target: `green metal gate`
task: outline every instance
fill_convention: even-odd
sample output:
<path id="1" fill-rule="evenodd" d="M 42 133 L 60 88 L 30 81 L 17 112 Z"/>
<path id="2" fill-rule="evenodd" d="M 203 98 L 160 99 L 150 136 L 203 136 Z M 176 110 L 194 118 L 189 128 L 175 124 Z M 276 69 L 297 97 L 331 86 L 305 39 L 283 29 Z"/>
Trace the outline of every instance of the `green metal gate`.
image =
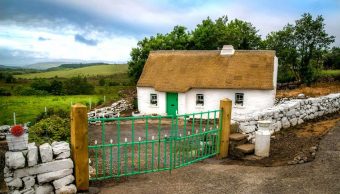
<path id="1" fill-rule="evenodd" d="M 89 123 L 95 124 L 89 127 L 89 157 L 91 161 L 90 166 L 94 169 L 90 175 L 90 180 L 101 180 L 105 179 L 159 171 L 170 170 L 188 165 L 193 163 L 213 156 L 219 153 L 219 149 L 221 125 L 219 118 L 222 110 L 211 111 L 181 115 L 163 116 L 150 116 L 128 117 L 90 119 Z M 101 125 L 101 134 L 96 134 L 99 126 L 95 125 Z M 96 139 L 99 135 L 101 137 Z"/>

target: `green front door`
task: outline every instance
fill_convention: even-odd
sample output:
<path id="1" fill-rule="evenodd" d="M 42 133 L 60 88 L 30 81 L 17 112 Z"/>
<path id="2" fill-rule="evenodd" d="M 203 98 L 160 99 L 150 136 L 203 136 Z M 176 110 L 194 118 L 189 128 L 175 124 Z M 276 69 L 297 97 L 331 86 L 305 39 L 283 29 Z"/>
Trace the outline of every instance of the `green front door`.
<path id="1" fill-rule="evenodd" d="M 178 93 L 166 93 L 166 111 L 168 115 L 176 115 L 176 113 L 178 109 Z"/>

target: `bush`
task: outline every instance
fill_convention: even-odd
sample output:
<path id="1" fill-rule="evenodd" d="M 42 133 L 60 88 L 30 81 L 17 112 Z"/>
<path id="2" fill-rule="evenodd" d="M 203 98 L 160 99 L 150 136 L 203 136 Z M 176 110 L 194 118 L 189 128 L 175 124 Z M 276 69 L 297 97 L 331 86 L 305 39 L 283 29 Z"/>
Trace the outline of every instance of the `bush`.
<path id="1" fill-rule="evenodd" d="M 43 119 L 44 119 L 48 118 L 52 116 L 56 116 L 61 118 L 66 119 L 70 118 L 70 113 L 68 111 L 61 109 L 55 109 L 51 108 L 53 109 L 47 109 L 47 110 L 46 114 L 45 112 L 41 112 L 35 119 L 34 123 L 36 123 Z"/>
<path id="2" fill-rule="evenodd" d="M 9 91 L 4 88 L 0 88 L 0 96 L 11 96 L 11 95 L 10 91 Z"/>
<path id="3" fill-rule="evenodd" d="M 57 116 L 51 116 L 50 118 L 46 118 L 41 120 L 30 128 L 29 131 L 29 141 L 31 142 L 35 142 L 40 145 L 44 143 L 50 143 L 54 141 L 65 141 L 69 142 L 70 138 L 70 121 L 69 119 L 61 118 Z"/>
<path id="4" fill-rule="evenodd" d="M 50 94 L 46 91 L 42 90 L 36 90 L 34 89 L 29 87 L 29 88 L 18 89 L 17 93 L 20 95 L 27 96 L 36 95 L 43 96 L 48 95 Z"/>

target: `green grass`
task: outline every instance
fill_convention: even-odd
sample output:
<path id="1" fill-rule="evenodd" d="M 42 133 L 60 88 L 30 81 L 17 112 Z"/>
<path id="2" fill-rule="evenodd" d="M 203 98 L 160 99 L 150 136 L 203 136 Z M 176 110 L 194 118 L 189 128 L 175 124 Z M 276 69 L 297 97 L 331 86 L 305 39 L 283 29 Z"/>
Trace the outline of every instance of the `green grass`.
<path id="1" fill-rule="evenodd" d="M 19 75 L 15 75 L 15 78 L 29 79 L 40 78 L 52 78 L 56 76 L 60 77 L 61 78 L 68 78 L 73 77 L 79 75 L 91 77 L 96 76 L 107 76 L 117 74 L 127 73 L 128 67 L 128 65 L 98 65 L 94 66 L 90 66 L 81 68 L 70 69 L 67 69 L 37 73 L 32 73 Z"/>
<path id="2" fill-rule="evenodd" d="M 335 77 L 340 76 L 340 69 L 336 69 L 338 70 L 323 70 L 321 71 L 321 75 L 330 76 Z"/>
<path id="3" fill-rule="evenodd" d="M 44 112 L 45 106 L 49 109 L 50 108 L 60 108 L 66 110 L 70 110 L 71 102 L 74 104 L 77 103 L 81 103 L 89 106 L 89 102 L 91 99 L 92 107 L 94 107 L 98 102 L 103 101 L 104 95 L 106 98 L 106 102 L 114 101 L 119 98 L 118 93 L 121 90 L 128 87 L 119 86 L 115 87 L 110 87 L 106 88 L 105 94 L 100 94 L 96 95 L 85 95 L 63 96 L 18 96 L 0 97 L 0 125 L 6 124 L 13 125 L 13 112 L 16 112 L 16 117 L 17 123 L 31 122 L 42 112 Z"/>

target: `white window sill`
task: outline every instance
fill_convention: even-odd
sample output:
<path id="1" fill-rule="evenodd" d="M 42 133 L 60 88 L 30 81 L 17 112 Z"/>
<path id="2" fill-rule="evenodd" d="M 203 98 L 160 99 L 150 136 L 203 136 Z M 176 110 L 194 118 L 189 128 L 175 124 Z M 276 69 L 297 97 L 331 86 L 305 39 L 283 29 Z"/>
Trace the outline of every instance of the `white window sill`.
<path id="1" fill-rule="evenodd" d="M 197 106 L 194 108 L 199 109 L 204 109 L 204 106 L 195 105 Z"/>
<path id="2" fill-rule="evenodd" d="M 160 106 L 156 105 L 149 105 L 149 108 L 158 108 Z"/>

